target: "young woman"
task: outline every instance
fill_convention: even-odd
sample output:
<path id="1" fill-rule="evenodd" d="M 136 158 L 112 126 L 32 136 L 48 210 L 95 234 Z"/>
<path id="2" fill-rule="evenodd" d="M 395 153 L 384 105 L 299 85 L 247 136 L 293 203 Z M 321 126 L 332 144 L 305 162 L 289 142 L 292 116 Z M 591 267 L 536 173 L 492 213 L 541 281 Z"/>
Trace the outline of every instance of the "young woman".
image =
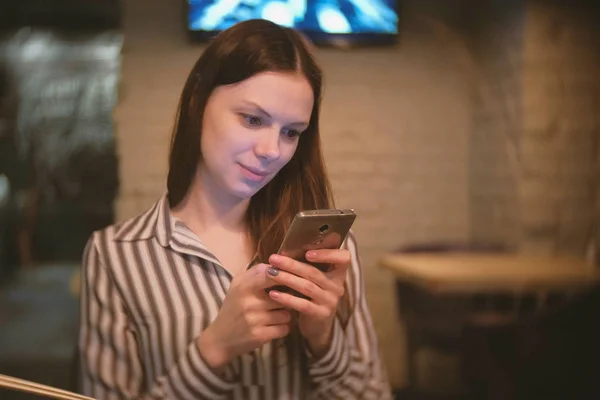
<path id="1" fill-rule="evenodd" d="M 79 350 L 81 354 L 83 392 L 99 399 L 125 398 L 206 399 L 390 399 L 386 375 L 378 354 L 378 345 L 365 299 L 364 284 L 354 237 L 351 233 L 341 249 L 308 252 L 307 260 L 332 264 L 329 272 L 275 254 L 294 215 L 300 210 L 332 207 L 332 203 L 319 140 L 319 110 L 321 95 L 321 73 L 300 34 L 261 19 L 237 24 L 216 37 L 196 63 L 183 89 L 173 135 L 166 194 L 144 215 L 94 233 L 84 253 Z M 264 289 L 283 284 L 309 296 L 311 300 Z"/>

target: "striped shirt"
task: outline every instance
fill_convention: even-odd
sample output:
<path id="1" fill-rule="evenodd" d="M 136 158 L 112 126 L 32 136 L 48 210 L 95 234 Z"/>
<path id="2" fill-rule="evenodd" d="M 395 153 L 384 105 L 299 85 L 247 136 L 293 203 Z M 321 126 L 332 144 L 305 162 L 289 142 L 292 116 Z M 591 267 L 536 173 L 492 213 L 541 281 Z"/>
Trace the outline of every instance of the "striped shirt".
<path id="1" fill-rule="evenodd" d="M 344 244 L 351 252 L 352 261 L 347 278 L 347 292 L 351 303 L 345 316 L 336 318 L 331 346 L 321 358 L 314 359 L 297 333 L 269 343 L 256 350 L 234 359 L 221 374 L 215 373 L 205 362 L 196 344 L 197 337 L 216 317 L 223 302 L 232 278 L 206 246 L 181 222 L 170 214 L 169 204 L 166 194 L 146 213 L 128 221 L 94 232 L 86 246 L 83 259 L 79 346 L 83 393 L 98 399 L 285 399 L 392 399 L 387 377 L 378 352 L 378 345 L 365 297 L 363 279 L 354 237 L 352 232 Z"/>

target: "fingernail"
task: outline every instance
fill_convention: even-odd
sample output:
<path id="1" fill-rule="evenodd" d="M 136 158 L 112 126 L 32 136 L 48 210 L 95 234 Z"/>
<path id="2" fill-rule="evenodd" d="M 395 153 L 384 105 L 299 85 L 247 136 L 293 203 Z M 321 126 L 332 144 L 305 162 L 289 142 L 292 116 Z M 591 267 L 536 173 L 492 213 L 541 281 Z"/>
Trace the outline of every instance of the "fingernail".
<path id="1" fill-rule="evenodd" d="M 268 267 L 267 273 L 272 276 L 277 276 L 279 274 L 279 270 L 278 268 L 270 267 L 269 269 Z"/>
<path id="2" fill-rule="evenodd" d="M 317 255 L 318 254 L 314 251 L 310 251 L 306 253 L 306 257 L 309 258 L 315 258 Z"/>

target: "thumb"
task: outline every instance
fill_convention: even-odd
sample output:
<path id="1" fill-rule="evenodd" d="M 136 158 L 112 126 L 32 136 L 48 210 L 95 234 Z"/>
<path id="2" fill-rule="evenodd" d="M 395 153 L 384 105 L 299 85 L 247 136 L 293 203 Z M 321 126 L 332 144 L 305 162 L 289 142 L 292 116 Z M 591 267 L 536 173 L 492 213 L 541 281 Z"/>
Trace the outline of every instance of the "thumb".
<path id="1" fill-rule="evenodd" d="M 273 281 L 269 277 L 266 271 L 270 266 L 264 263 L 260 263 L 246 271 L 244 275 L 245 286 L 252 291 L 256 290 L 265 289 L 273 285 Z"/>

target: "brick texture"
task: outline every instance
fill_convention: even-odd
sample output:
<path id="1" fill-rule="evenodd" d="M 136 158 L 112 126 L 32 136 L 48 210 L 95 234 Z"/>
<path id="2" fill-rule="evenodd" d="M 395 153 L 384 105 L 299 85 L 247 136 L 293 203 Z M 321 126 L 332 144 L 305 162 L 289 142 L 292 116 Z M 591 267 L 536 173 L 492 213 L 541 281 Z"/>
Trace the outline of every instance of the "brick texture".
<path id="1" fill-rule="evenodd" d="M 512 245 L 522 252 L 551 254 L 566 253 L 584 255 L 594 240 L 598 224 L 597 200 L 599 183 L 597 170 L 600 127 L 595 111 L 600 93 L 600 83 L 595 75 L 600 67 L 598 32 L 593 16 L 598 14 L 598 6 L 584 0 L 575 5 L 557 1 L 516 1 L 504 2 L 485 0 L 477 7 L 468 38 L 471 48 L 474 75 L 473 129 L 470 136 L 470 217 L 472 238 L 481 241 L 498 241 Z"/>
<path id="2" fill-rule="evenodd" d="M 471 11 L 471 21 L 466 36 L 473 74 L 472 109 L 473 123 L 469 141 L 469 170 L 470 232 L 474 241 L 512 243 L 518 228 L 517 179 L 515 175 L 519 161 L 518 145 L 522 124 L 522 65 L 523 33 L 525 29 L 526 7 L 523 1 L 513 0 L 506 2 L 487 0 Z"/>
<path id="3" fill-rule="evenodd" d="M 594 230 L 600 220 L 594 220 L 595 198 L 599 182 L 596 167 L 598 160 L 598 145 L 600 134 L 600 120 L 596 117 L 600 96 L 600 82 L 597 77 L 600 66 L 600 45 L 596 19 L 598 6 L 585 1 L 576 8 L 559 1 L 536 2 L 529 4 L 524 44 L 523 97 L 523 128 L 521 140 L 521 170 L 519 186 L 519 200 L 521 205 L 520 246 L 523 251 L 550 253 L 567 253 L 583 255 L 593 238 Z"/>

